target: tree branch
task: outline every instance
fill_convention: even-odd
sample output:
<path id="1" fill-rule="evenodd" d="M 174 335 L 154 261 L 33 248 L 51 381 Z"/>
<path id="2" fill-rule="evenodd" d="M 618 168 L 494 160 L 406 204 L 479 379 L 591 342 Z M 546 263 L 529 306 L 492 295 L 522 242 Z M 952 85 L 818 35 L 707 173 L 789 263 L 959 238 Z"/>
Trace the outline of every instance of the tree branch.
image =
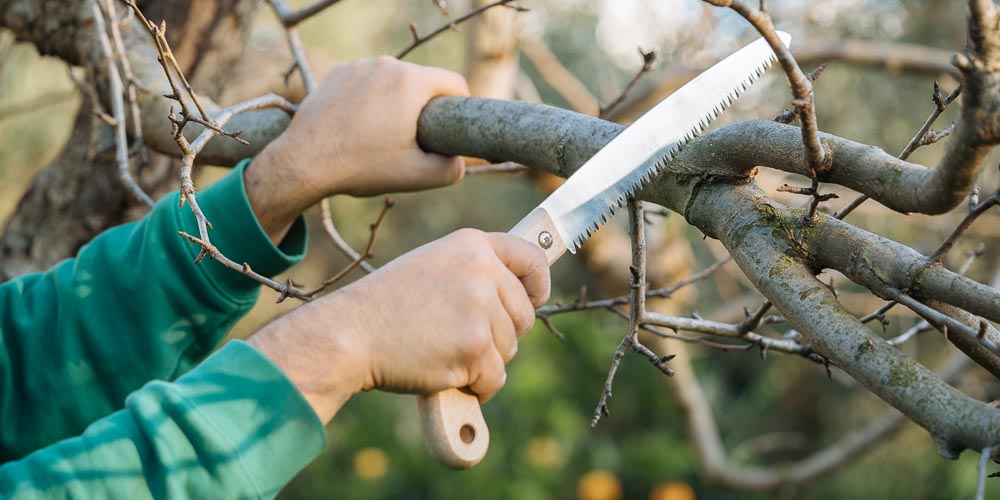
<path id="1" fill-rule="evenodd" d="M 425 35 L 418 35 L 415 24 L 410 26 L 413 37 L 411 44 L 404 48 L 401 52 L 396 55 L 397 59 L 402 59 L 415 49 L 442 33 L 446 31 L 455 29 L 458 25 L 481 14 L 486 11 L 495 7 L 504 7 L 513 9 L 519 12 L 527 11 L 527 9 L 512 3 L 516 0 L 498 0 L 473 10 L 437 28 Z"/>
<path id="2" fill-rule="evenodd" d="M 275 9 L 276 14 L 283 25 L 289 28 L 293 28 L 298 24 L 311 17 L 318 14 L 327 8 L 339 2 L 341 0 L 319 0 L 314 3 L 298 9 L 292 9 L 284 1 L 276 2 L 271 2 Z"/>
<path id="3" fill-rule="evenodd" d="M 125 92 L 120 74 L 118 70 L 116 53 L 113 49 L 108 33 L 104 13 L 96 1 L 92 5 L 95 27 L 102 51 L 106 59 L 106 70 L 109 82 L 108 91 L 112 106 L 112 115 L 114 119 L 115 139 L 115 157 L 118 168 L 119 178 L 124 186 L 140 201 L 149 207 L 154 205 L 153 201 L 135 181 L 130 171 L 130 162 L 128 148 L 127 126 L 124 97 Z M 134 103 L 134 83 L 129 83 L 129 91 Z M 137 125 L 139 133 L 141 133 L 141 125 Z M 136 140 L 142 141 L 141 135 Z M 116 22 L 112 16 L 111 23 Z"/>
<path id="4" fill-rule="evenodd" d="M 728 457 L 722 442 L 713 412 L 690 364 L 685 356 L 686 348 L 679 350 L 679 358 L 674 364 L 676 375 L 669 384 L 684 418 L 687 435 L 691 439 L 698 461 L 699 470 L 707 480 L 741 491 L 770 491 L 804 484 L 828 474 L 867 453 L 890 438 L 901 428 L 905 421 L 905 416 L 891 408 L 867 423 L 840 437 L 831 445 L 797 461 L 769 466 L 752 466 L 735 463 Z M 952 357 L 940 373 L 942 379 L 951 381 L 968 368 L 970 362 L 959 354 Z"/>

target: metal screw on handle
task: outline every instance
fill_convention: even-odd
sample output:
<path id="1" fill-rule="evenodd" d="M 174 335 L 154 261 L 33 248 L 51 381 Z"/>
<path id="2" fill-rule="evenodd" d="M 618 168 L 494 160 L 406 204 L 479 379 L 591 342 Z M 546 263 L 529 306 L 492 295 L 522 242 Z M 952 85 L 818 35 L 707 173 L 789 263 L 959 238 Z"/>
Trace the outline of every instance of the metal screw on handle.
<path id="1" fill-rule="evenodd" d="M 538 244 L 544 249 L 549 249 L 552 245 L 554 240 L 551 234 L 547 231 L 541 231 L 538 236 Z"/>

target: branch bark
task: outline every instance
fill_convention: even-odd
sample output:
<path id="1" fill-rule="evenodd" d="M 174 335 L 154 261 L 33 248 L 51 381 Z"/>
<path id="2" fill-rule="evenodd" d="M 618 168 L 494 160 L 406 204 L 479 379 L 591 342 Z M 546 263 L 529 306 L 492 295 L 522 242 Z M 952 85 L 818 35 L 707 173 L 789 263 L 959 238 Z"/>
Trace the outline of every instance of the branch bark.
<path id="1" fill-rule="evenodd" d="M 640 196 L 682 214 L 708 236 L 722 240 L 744 272 L 817 351 L 936 436 L 942 456 L 953 457 L 963 448 L 981 449 L 1000 440 L 1000 410 L 967 397 L 940 380 L 932 373 L 874 335 L 839 304 L 826 285 L 816 280 L 811 269 L 799 258 L 788 257 L 808 252 L 767 218 L 785 208 L 770 202 L 752 181 L 750 173 L 728 167 L 727 150 L 716 141 L 717 131 L 692 141 L 662 175 L 643 191 Z M 543 106 L 474 99 L 442 98 L 427 108 L 418 127 L 421 144 L 435 152 L 483 157 L 491 161 L 511 160 L 564 176 L 572 174 L 588 158 L 621 131 L 624 127 L 566 111 Z M 797 129 L 791 129 L 795 146 L 802 148 Z M 864 151 L 875 149 L 859 145 Z"/>

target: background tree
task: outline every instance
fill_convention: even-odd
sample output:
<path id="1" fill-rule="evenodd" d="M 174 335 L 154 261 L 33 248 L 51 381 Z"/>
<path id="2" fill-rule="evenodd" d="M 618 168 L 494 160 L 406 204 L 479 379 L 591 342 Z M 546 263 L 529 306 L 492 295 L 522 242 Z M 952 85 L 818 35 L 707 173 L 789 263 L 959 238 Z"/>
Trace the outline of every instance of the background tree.
<path id="1" fill-rule="evenodd" d="M 811 496 L 885 495 L 951 498 L 974 493 L 987 462 L 965 453 L 957 463 L 934 460 L 926 431 L 897 432 L 907 419 L 858 388 L 858 382 L 931 432 L 942 455 L 987 448 L 1000 442 L 1000 412 L 983 403 L 996 398 L 998 300 L 996 254 L 997 173 L 985 156 L 1000 137 L 997 123 L 998 7 L 991 1 L 948 2 L 842 1 L 808 4 L 774 1 L 766 5 L 781 27 L 796 34 L 796 58 L 782 60 L 793 94 L 780 78 L 747 96 L 722 121 L 723 127 L 694 142 L 641 197 L 683 215 L 664 217 L 653 207 L 628 230 L 623 217 L 585 246 L 582 259 L 558 265 L 555 276 L 567 303 L 538 311 L 544 323 L 568 340 L 534 334 L 512 368 L 508 390 L 485 410 L 495 433 L 492 454 L 476 470 L 453 476 L 426 462 L 410 401 L 383 395 L 360 400 L 332 425 L 332 451 L 303 474 L 286 495 L 457 497 L 470 491 L 501 498 L 565 496 L 576 487 L 584 498 L 634 497 L 681 498 L 692 489 L 715 498 L 734 490 L 806 492 Z M 546 102 L 625 123 L 715 60 L 770 26 L 757 3 L 677 1 L 473 2 L 319 2 L 318 6 L 239 0 L 137 2 L 144 16 L 168 27 L 159 49 L 140 19 L 119 1 L 0 1 L 3 65 L 0 151 L 8 220 L 2 239 L 0 270 L 6 278 L 50 266 L 105 228 L 144 213 L 139 189 L 153 198 L 176 185 L 181 149 L 167 119 L 169 107 L 197 149 L 194 132 L 221 108 L 274 91 L 295 102 L 332 60 L 400 51 L 468 12 L 498 4 L 407 55 L 416 61 L 464 68 L 476 95 Z M 420 129 L 425 144 L 440 151 L 524 164 L 566 176 L 620 129 L 611 122 L 520 104 L 450 100 L 430 108 Z M 462 225 L 504 231 L 555 185 L 552 176 L 511 177 L 474 176 L 457 188 L 396 200 L 410 208 L 385 217 L 375 264 Z M 322 214 L 312 260 L 290 275 L 315 285 L 357 260 L 344 241 L 363 247 L 383 202 L 336 200 Z M 218 136 L 197 154 L 198 163 L 228 165 L 257 151 L 287 123 L 287 111 L 272 109 L 241 114 L 218 130 L 239 131 L 250 146 Z M 657 364 L 674 372 L 664 390 L 659 372 L 625 357 L 612 400 L 604 372 L 618 342 L 615 332 L 628 333 L 618 348 L 655 351 Z M 207 110 L 204 118 L 181 84 L 171 91 L 157 54 L 173 54 L 172 78 L 185 74 Z M 263 304 L 238 330 L 244 334 L 276 310 Z M 276 280 L 274 299 L 310 291 Z M 62 152 L 25 188 L 28 178 L 63 140 Z M 42 63 L 29 56 L 32 47 L 77 69 Z M 247 108 L 290 107 L 275 97 L 251 101 Z M 516 163 L 481 167 L 480 172 L 522 172 Z M 633 279 L 632 296 L 593 302 L 590 296 L 622 294 Z M 660 63 L 635 55 L 636 45 L 656 50 Z M 788 123 L 802 118 L 803 129 L 751 118 L 775 118 Z M 592 431 L 586 426 L 607 408 L 613 413 Z M 199 166 L 197 186 L 219 174 Z M 821 62 L 831 63 L 821 79 L 810 73 Z M 902 161 L 865 144 L 901 151 Z M 875 199 L 858 206 L 853 189 Z M 940 381 L 954 379 L 969 398 Z M 633 321 L 625 328 L 606 308 Z M 938 367 L 941 379 L 920 367 Z M 920 335 L 936 327 L 946 335 Z M 460 116 L 473 126 L 454 127 Z"/>

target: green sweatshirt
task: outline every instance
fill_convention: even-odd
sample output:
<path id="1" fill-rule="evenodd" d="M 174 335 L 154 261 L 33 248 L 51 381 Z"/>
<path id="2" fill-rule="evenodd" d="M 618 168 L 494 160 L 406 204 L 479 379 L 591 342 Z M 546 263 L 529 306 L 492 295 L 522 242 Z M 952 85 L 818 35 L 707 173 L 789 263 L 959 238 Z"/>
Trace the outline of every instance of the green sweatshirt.
<path id="1" fill-rule="evenodd" d="M 234 341 L 204 359 L 242 315 L 253 306 L 260 291 L 257 283 L 210 260 L 193 267 L 198 248 L 177 235 L 178 230 L 198 234 L 188 207 L 179 207 L 177 193 L 162 199 L 144 220 L 105 231 L 71 258 L 43 273 L 25 276 L 0 285 L 0 498 L 68 497 L 81 498 L 225 498 L 272 497 L 325 447 L 325 430 L 310 406 L 277 367 L 247 343 Z M 236 262 L 246 262 L 265 276 L 279 273 L 301 258 L 307 243 L 303 220 L 298 220 L 280 248 L 274 246 L 255 219 L 243 186 L 244 162 L 231 173 L 199 194 L 199 201 L 213 225 L 212 242 Z"/>

